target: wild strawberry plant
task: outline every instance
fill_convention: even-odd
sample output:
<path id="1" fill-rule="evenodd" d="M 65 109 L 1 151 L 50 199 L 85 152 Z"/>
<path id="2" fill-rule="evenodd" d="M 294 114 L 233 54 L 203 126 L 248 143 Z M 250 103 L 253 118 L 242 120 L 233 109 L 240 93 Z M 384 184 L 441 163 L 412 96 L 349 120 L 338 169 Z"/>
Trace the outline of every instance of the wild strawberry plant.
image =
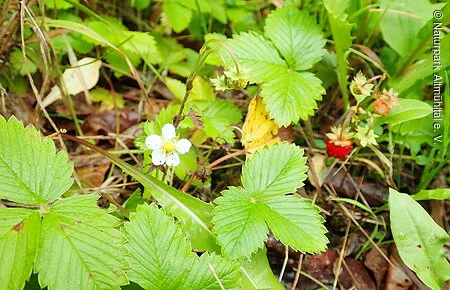
<path id="1" fill-rule="evenodd" d="M 416 194 L 411 197 L 391 188 L 389 196 L 390 231 L 403 262 L 429 287 L 439 290 L 449 278 L 450 267 L 442 249 L 450 237 L 414 199 L 448 199 L 448 189 L 424 190 L 449 162 L 449 129 L 442 130 L 442 146 L 430 149 L 430 134 L 423 135 L 433 109 L 419 94 L 430 71 L 433 56 L 421 48 L 427 38 L 421 28 L 431 25 L 431 4 L 420 1 L 411 6 L 421 12 L 418 18 L 405 1 L 383 1 L 370 9 L 358 2 L 328 0 L 317 4 L 319 8 L 298 9 L 297 1 L 288 1 L 280 8 L 257 7 L 262 20 L 255 16 L 253 3 L 234 1 L 159 1 L 155 4 L 145 0 L 128 1 L 139 12 L 161 10 L 159 23 L 136 21 L 136 29 L 130 29 L 129 20 L 97 13 L 76 1 L 45 1 L 45 5 L 55 13 L 39 20 L 48 28 L 54 28 L 50 43 L 57 59 L 69 58 L 71 65 L 62 76 L 62 89 L 54 85 L 48 96 L 87 91 L 97 83 L 98 77 L 87 86 L 69 86 L 63 76 L 71 71 L 72 81 L 87 68 L 83 60 L 95 60 L 97 74 L 107 79 L 134 78 L 144 95 L 159 81 L 170 91 L 170 103 L 144 123 L 143 134 L 133 142 L 143 158 L 132 164 L 86 141 L 67 135 L 62 136 L 105 156 L 141 185 L 144 192 L 137 189 L 125 203 L 103 209 L 97 206 L 98 195 L 73 195 L 73 166 L 64 150 L 57 153 L 52 139 L 42 137 L 34 127 L 24 127 L 18 119 L 0 117 L 0 198 L 8 206 L 0 209 L 0 289 L 23 289 L 32 273 L 38 277 L 39 286 L 51 289 L 117 289 L 123 287 L 151 289 L 284 289 L 269 267 L 265 244 L 271 235 L 287 248 L 307 254 L 321 253 L 330 246 L 324 224 L 326 212 L 319 208 L 330 200 L 323 195 L 324 171 L 331 179 L 335 175 L 327 165 L 340 164 L 340 170 L 355 161 L 369 164 L 371 178 L 380 175 L 390 187 L 398 188 L 394 176 L 395 148 L 408 149 L 419 165 L 425 165 Z M 4 88 L 16 90 L 22 75 L 32 79 L 34 73 L 41 72 L 47 78 L 46 65 L 39 65 L 38 51 L 46 55 L 46 46 L 38 45 L 27 28 L 21 32 L 26 43 L 10 47 L 7 69 L 0 76 L 0 96 L 4 99 Z M 319 103 L 326 94 L 327 101 L 340 94 L 342 99 L 341 116 L 317 135 L 313 123 L 327 102 Z M 111 92 L 98 88 L 92 90 L 92 101 L 102 101 L 102 108 L 119 109 L 125 101 L 111 83 Z M 240 166 L 240 180 L 221 176 L 224 185 L 218 190 L 211 189 L 218 179 L 214 172 L 222 161 L 232 159 Z M 332 201 L 344 201 L 369 213 L 377 224 L 383 224 L 364 199 L 333 198 Z M 183 46 L 170 34 L 190 32 L 190 40 L 206 41 L 197 51 Z M 379 35 L 378 26 L 387 45 L 380 53 L 381 61 L 368 46 Z M 299 195 L 299 189 L 305 185 L 309 169 L 309 185 L 322 195 L 312 200 Z M 446 122 L 450 124 L 448 87 L 444 96 Z M 385 17 L 371 19 L 371 13 L 378 13 L 378 7 L 387 10 Z M 248 104 L 248 111 L 241 130 L 242 110 Z M 216 69 L 214 79 L 211 65 L 223 66 L 224 70 Z M 78 62 L 75 53 L 90 55 Z M 43 108 L 47 107 L 54 98 L 44 99 Z M 228 36 L 210 31 L 233 31 Z M 444 37 L 442 46 L 447 49 L 450 42 Z M 376 227 L 371 238 L 381 236 Z M 77 127 L 77 116 L 74 110 L 72 116 Z M 303 133 L 299 139 L 292 131 Z"/>

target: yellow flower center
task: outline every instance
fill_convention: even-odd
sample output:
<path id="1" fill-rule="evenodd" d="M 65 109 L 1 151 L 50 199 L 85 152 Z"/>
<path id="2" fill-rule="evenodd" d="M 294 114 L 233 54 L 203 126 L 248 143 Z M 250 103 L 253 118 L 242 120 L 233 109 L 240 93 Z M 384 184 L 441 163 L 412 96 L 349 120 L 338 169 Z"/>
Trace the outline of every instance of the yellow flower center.
<path id="1" fill-rule="evenodd" d="M 163 149 L 166 153 L 170 153 L 174 151 L 175 149 L 176 151 L 176 145 L 172 140 L 168 140 L 163 143 Z"/>

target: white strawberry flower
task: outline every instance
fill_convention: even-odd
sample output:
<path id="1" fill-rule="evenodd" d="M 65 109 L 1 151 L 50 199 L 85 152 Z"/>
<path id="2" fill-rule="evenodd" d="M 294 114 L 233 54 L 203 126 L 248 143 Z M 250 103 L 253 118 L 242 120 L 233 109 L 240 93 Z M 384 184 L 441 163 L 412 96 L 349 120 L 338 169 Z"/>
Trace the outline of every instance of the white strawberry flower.
<path id="1" fill-rule="evenodd" d="M 169 166 L 176 166 L 180 164 L 179 154 L 184 154 L 188 152 L 192 144 L 189 140 L 185 139 L 177 139 L 176 134 L 175 127 L 171 124 L 165 124 L 162 129 L 162 136 L 157 135 L 153 134 L 149 136 L 145 139 L 145 144 L 149 149 L 153 150 L 152 155 L 152 163 L 155 165 L 159 165 L 166 164 Z"/>

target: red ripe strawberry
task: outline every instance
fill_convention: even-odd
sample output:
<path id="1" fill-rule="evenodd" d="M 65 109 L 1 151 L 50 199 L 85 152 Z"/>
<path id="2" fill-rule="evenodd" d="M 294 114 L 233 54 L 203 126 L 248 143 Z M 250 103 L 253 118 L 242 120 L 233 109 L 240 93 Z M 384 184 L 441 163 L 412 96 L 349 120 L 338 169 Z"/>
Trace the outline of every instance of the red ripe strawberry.
<path id="1" fill-rule="evenodd" d="M 332 133 L 328 133 L 325 135 L 329 138 L 326 142 L 326 151 L 328 156 L 337 158 L 342 159 L 349 155 L 353 147 L 351 139 L 353 134 L 348 132 L 348 129 L 344 130 L 340 127 L 332 127 L 331 129 Z"/>
<path id="2" fill-rule="evenodd" d="M 329 139 L 329 140 L 326 141 L 326 151 L 329 156 L 337 158 L 342 159 L 349 155 L 353 147 L 352 145 L 343 146 L 341 145 L 335 144 L 335 141 Z M 350 143 L 351 145 L 351 141 L 349 141 Z"/>

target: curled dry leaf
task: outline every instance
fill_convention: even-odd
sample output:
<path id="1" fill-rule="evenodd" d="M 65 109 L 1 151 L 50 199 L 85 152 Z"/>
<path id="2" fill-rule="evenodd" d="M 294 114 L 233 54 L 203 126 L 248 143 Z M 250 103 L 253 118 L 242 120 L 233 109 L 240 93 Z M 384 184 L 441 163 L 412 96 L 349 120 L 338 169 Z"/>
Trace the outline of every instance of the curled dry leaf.
<path id="1" fill-rule="evenodd" d="M 65 70 L 62 76 L 62 84 L 66 90 L 67 94 L 71 95 L 75 95 L 85 90 L 89 90 L 93 88 L 97 83 L 99 79 L 101 64 L 102 66 L 102 62 L 93 58 L 87 57 L 82 59 L 77 62 L 78 67 L 73 67 Z M 43 106 L 45 107 L 51 104 L 55 101 L 62 98 L 62 93 L 59 86 L 55 85 L 48 94 L 43 101 Z"/>
<path id="2" fill-rule="evenodd" d="M 364 260 L 364 264 L 372 273 L 375 278 L 377 286 L 377 289 L 381 289 L 381 285 L 386 275 L 388 267 L 388 262 L 383 257 L 380 253 L 378 249 L 372 248 L 366 255 Z M 388 249 L 387 245 L 382 245 L 378 247 L 387 255 Z"/>
<path id="3" fill-rule="evenodd" d="M 344 259 L 345 263 L 342 266 L 343 270 L 339 277 L 339 280 L 346 290 L 352 287 L 356 287 L 356 289 L 373 290 L 377 289 L 373 280 L 369 273 L 367 272 L 366 268 L 362 262 L 349 257 Z"/>

